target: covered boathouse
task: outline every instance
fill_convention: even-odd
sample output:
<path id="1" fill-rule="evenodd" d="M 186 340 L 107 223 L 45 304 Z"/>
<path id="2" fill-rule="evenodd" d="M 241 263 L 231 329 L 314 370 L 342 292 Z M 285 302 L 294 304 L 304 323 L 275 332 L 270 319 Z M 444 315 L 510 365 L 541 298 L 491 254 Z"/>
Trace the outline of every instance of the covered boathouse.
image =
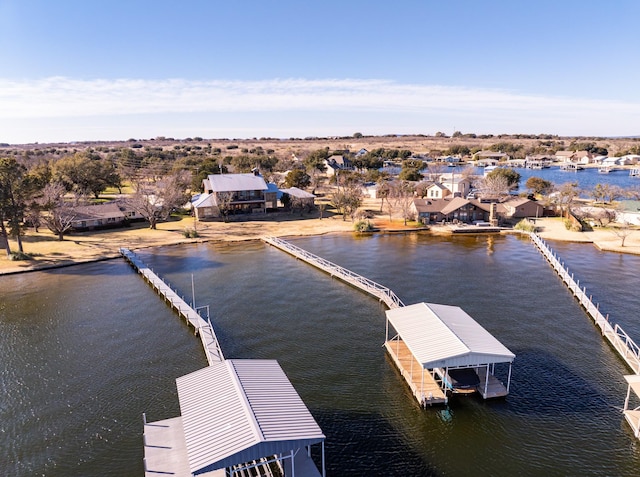
<path id="1" fill-rule="evenodd" d="M 419 303 L 412 305 L 386 310 L 386 332 L 385 347 L 418 401 L 423 405 L 446 403 L 450 392 L 479 392 L 484 399 L 506 396 L 509 391 L 512 363 L 515 355 L 471 317 L 459 307 L 429 303 Z M 501 363 L 508 363 L 507 386 L 494 376 L 496 365 Z M 476 379 L 469 381 L 469 374 Z"/>
<path id="2" fill-rule="evenodd" d="M 279 365 L 276 360 L 222 360 L 207 367 L 176 379 L 181 416 L 149 423 L 145 419 L 144 432 L 145 475 L 202 476 L 214 477 L 237 476 L 268 476 L 279 475 L 303 477 L 324 477 L 324 435 L 316 422 Z M 311 460 L 310 445 L 321 444 L 322 475 Z"/>

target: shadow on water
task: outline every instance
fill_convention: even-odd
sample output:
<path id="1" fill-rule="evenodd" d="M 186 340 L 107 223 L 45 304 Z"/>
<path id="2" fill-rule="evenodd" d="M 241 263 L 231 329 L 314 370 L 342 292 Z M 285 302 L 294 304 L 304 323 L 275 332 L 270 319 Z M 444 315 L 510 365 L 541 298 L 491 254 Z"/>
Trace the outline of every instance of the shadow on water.
<path id="1" fill-rule="evenodd" d="M 593 415 L 595 409 L 608 412 L 608 396 L 597 387 L 563 363 L 557 357 L 541 348 L 522 350 L 514 350 L 517 358 L 514 364 L 514 379 L 511 386 L 509 401 L 511 410 L 516 414 L 532 416 L 549 415 L 554 415 L 560 412 L 567 414 L 586 414 Z"/>
<path id="2" fill-rule="evenodd" d="M 402 439 L 395 428 L 379 415 L 353 412 L 342 410 L 311 410 L 326 437 L 325 450 L 328 475 L 339 476 L 414 476 L 435 477 L 443 474 L 437 472 L 434 466 L 425 461 L 424 456 L 413 450 L 410 443 Z M 316 453 L 312 455 L 317 463 L 321 462 L 320 450 L 314 449 Z"/>

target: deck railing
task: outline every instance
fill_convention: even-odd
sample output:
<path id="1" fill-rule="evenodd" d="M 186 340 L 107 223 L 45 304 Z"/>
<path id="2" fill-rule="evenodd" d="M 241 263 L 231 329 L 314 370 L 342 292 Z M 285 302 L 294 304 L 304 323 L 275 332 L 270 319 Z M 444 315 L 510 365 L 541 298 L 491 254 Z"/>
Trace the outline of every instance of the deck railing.
<path id="1" fill-rule="evenodd" d="M 607 314 L 605 317 L 599 310 L 599 304 L 594 304 L 592 300 L 592 296 L 586 294 L 586 286 L 581 288 L 579 280 L 576 281 L 573 273 L 570 274 L 568 269 L 546 243 L 536 233 L 529 233 L 530 238 L 560 277 L 601 331 L 603 336 L 607 339 L 629 366 L 636 374 L 640 374 L 640 348 L 618 324 L 612 325 Z"/>
<path id="2" fill-rule="evenodd" d="M 386 304 L 389 309 L 404 307 L 403 303 L 392 290 L 369 279 L 338 265 L 311 253 L 284 240 L 276 237 L 263 237 L 262 240 L 324 271 L 332 276 L 340 279 L 378 298 Z"/>
<path id="3" fill-rule="evenodd" d="M 219 343 L 212 326 L 210 320 L 206 320 L 184 300 L 184 298 L 179 296 L 177 290 L 173 290 L 169 284 L 143 262 L 136 253 L 125 248 L 121 248 L 120 253 L 145 279 L 178 313 L 182 317 L 195 329 L 201 340 L 207 361 L 210 365 L 224 359 Z"/>

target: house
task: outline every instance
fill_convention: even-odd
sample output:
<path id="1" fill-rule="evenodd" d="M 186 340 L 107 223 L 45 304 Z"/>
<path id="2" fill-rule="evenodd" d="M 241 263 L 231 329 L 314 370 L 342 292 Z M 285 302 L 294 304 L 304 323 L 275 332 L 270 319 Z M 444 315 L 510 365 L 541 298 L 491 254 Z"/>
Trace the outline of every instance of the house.
<path id="1" fill-rule="evenodd" d="M 564 150 L 562 151 L 557 151 L 555 155 L 556 161 L 564 163 L 567 162 L 571 162 L 571 159 L 574 153 L 574 151 L 568 151 Z"/>
<path id="2" fill-rule="evenodd" d="M 510 160 L 510 156 L 506 153 L 491 151 L 479 151 L 473 155 L 473 159 L 476 161 L 490 160 L 497 161 L 506 161 Z"/>
<path id="3" fill-rule="evenodd" d="M 490 204 L 484 203 L 474 200 L 470 200 L 460 197 L 449 197 L 442 199 L 414 199 L 411 205 L 411 210 L 419 221 L 425 224 L 447 221 L 456 221 L 470 223 L 478 221 L 485 222 L 489 220 L 490 212 Z"/>
<path id="4" fill-rule="evenodd" d="M 582 151 L 576 151 L 572 157 L 571 158 L 571 162 L 573 162 L 579 164 L 589 164 L 593 163 L 593 155 L 588 151 L 584 150 Z"/>
<path id="5" fill-rule="evenodd" d="M 442 184 L 436 182 L 427 187 L 426 192 L 426 197 L 430 199 L 442 199 L 447 196 L 451 195 L 451 191 L 447 187 Z"/>
<path id="6" fill-rule="evenodd" d="M 579 151 L 557 151 L 555 156 L 558 161 L 563 163 L 567 163 L 569 162 L 579 164 L 589 164 L 593 163 L 593 156 L 590 152 L 585 150 Z"/>
<path id="7" fill-rule="evenodd" d="M 127 220 L 125 215 L 125 211 L 114 202 L 93 205 L 79 206 L 73 208 L 74 219 L 72 222 L 71 228 L 77 231 L 116 227 L 123 226 Z"/>
<path id="8" fill-rule="evenodd" d="M 530 217 L 540 217 L 544 216 L 545 209 L 542 205 L 535 201 L 527 198 L 515 197 L 498 204 L 497 209 L 498 215 L 505 219 L 518 219 Z"/>
<path id="9" fill-rule="evenodd" d="M 351 161 L 347 158 L 341 155 L 335 154 L 324 160 L 324 162 L 327 168 L 326 172 L 329 177 L 336 175 L 336 173 L 342 170 L 353 170 L 353 166 Z"/>
<path id="10" fill-rule="evenodd" d="M 440 175 L 440 183 L 445 187 L 455 196 L 466 197 L 471 189 L 471 180 L 468 178 L 458 174 L 452 173 L 445 173 Z"/>
<path id="11" fill-rule="evenodd" d="M 311 208 L 315 207 L 315 200 L 316 196 L 313 194 L 305 191 L 296 187 L 292 187 L 287 189 L 283 189 L 279 190 L 284 194 L 288 194 L 293 200 L 297 201 L 297 206 L 302 208 L 307 207 Z"/>
<path id="12" fill-rule="evenodd" d="M 224 215 L 222 208 L 230 214 L 247 213 L 265 213 L 268 208 L 277 208 L 277 191 L 270 190 L 263 178 L 258 172 L 253 173 L 231 174 L 219 174 L 209 175 L 203 182 L 204 193 L 193 204 L 195 215 L 198 219 L 219 217 Z"/>
<path id="13" fill-rule="evenodd" d="M 634 154 L 628 154 L 618 158 L 619 160 L 619 164 L 622 165 L 634 165 L 640 163 L 640 155 Z"/>

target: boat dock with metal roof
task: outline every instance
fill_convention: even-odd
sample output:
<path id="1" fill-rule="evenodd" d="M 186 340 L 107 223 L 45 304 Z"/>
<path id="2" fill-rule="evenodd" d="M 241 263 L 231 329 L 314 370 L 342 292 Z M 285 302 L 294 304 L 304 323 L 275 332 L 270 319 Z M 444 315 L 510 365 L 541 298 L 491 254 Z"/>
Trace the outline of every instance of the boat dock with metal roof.
<path id="1" fill-rule="evenodd" d="M 509 392 L 511 377 L 511 366 L 515 355 L 470 316 L 459 307 L 430 303 L 419 303 L 386 311 L 386 334 L 385 347 L 402 372 L 418 401 L 423 405 L 447 403 L 447 392 L 478 392 L 485 399 L 507 396 Z M 476 381 L 463 386 L 457 382 L 453 376 L 455 370 L 463 370 L 476 377 Z M 506 385 L 495 376 L 496 365 L 507 364 L 506 377 Z"/>
<path id="2" fill-rule="evenodd" d="M 465 368 L 475 376 L 478 381 L 473 390 L 478 392 L 486 399 L 508 395 L 511 376 L 511 363 L 515 356 L 460 308 L 451 306 L 421 303 L 407 306 L 390 289 L 313 254 L 282 239 L 273 237 L 263 237 L 262 240 L 374 296 L 387 305 L 387 336 L 384 345 L 391 358 L 408 384 L 414 397 L 423 405 L 444 404 L 448 402 L 448 392 L 460 392 L 461 387 L 456 385 L 450 371 Z M 495 364 L 509 362 L 507 386 L 495 377 Z M 455 351 L 453 355 L 445 353 L 437 364 L 427 357 L 430 351 L 442 350 L 443 345 L 451 354 L 452 350 L 446 347 L 454 346 Z M 389 323 L 399 332 L 389 339 Z M 459 330 L 450 317 L 466 324 Z M 406 318 L 413 315 L 415 319 L 411 326 Z M 470 328 L 477 336 L 467 333 Z M 432 334 L 436 329 L 438 333 Z"/>
<path id="3" fill-rule="evenodd" d="M 321 477 L 325 476 L 324 435 L 276 360 L 225 360 L 209 318 L 205 320 L 132 251 L 121 247 L 120 253 L 145 279 L 199 334 L 210 366 L 176 379 L 181 415 L 151 423 L 143 416 L 144 466 L 147 477 L 160 475 L 225 477 L 231 475 L 241 477 L 259 476 L 273 477 L 278 476 Z M 321 444 L 322 475 L 311 458 L 311 445 Z"/>
<path id="4" fill-rule="evenodd" d="M 181 416 L 150 423 L 145 422 L 145 476 L 149 477 L 164 474 L 179 476 L 203 475 L 208 476 L 242 475 L 318 477 L 324 476 L 324 444 L 325 436 L 279 365 L 276 360 L 234 360 L 228 359 L 176 379 Z M 322 474 L 317 470 L 310 456 L 311 445 L 321 444 Z"/>

